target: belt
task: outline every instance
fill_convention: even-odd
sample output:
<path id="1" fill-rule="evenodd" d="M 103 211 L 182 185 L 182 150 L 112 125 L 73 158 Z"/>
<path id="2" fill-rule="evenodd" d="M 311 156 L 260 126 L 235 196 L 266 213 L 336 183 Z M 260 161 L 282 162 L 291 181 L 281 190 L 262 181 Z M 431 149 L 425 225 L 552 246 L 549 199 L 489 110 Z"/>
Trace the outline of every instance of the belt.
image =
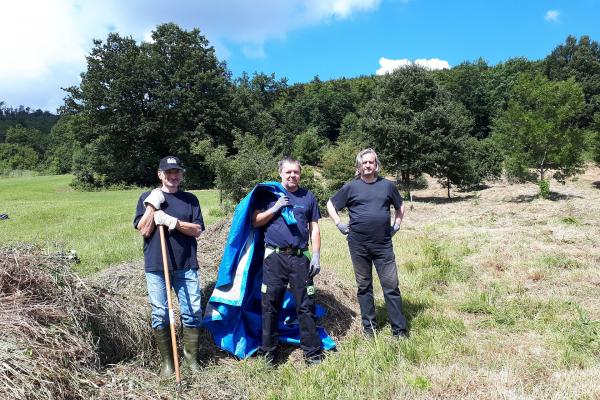
<path id="1" fill-rule="evenodd" d="M 289 255 L 296 255 L 298 256 L 303 254 L 307 249 L 288 247 L 281 247 L 271 246 L 267 245 L 266 248 L 269 249 L 273 250 L 275 253 Z"/>

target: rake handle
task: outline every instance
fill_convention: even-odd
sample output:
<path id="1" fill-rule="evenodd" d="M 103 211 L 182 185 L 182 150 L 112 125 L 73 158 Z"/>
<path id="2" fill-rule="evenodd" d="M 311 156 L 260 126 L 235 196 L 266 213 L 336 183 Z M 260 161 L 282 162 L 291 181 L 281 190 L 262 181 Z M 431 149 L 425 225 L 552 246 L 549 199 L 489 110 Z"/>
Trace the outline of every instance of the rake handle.
<path id="1" fill-rule="evenodd" d="M 181 380 L 177 347 L 175 328 L 175 321 L 172 302 L 170 277 L 168 264 L 167 250 L 164 229 L 165 231 L 165 225 L 159 225 L 160 238 L 164 273 L 166 289 L 171 337 L 173 357 L 176 377 L 176 382 L 179 384 Z"/>

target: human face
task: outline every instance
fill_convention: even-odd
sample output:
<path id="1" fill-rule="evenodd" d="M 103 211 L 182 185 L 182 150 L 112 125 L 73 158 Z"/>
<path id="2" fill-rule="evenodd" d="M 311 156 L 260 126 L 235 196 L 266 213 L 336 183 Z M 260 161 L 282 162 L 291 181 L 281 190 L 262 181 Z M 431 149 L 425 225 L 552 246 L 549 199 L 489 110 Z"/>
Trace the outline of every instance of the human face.
<path id="1" fill-rule="evenodd" d="M 281 182 L 285 189 L 291 192 L 298 190 L 301 174 L 300 165 L 296 163 L 288 163 L 284 163 L 280 172 Z"/>
<path id="2" fill-rule="evenodd" d="M 376 173 L 376 162 L 375 155 L 371 153 L 367 153 L 362 157 L 361 170 L 361 178 L 371 179 L 375 177 Z"/>
<path id="3" fill-rule="evenodd" d="M 183 178 L 183 171 L 179 169 L 170 169 L 165 171 L 158 171 L 158 176 L 162 183 L 162 187 L 163 191 L 170 192 L 176 192 L 179 188 L 179 186 Z"/>

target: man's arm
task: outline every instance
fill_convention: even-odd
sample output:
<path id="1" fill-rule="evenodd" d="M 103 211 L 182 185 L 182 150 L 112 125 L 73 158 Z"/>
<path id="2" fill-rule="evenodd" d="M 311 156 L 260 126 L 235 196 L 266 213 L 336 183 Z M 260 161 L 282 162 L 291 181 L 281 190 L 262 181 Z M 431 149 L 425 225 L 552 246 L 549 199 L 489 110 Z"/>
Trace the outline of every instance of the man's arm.
<path id="1" fill-rule="evenodd" d="M 201 225 L 193 223 L 181 221 L 182 220 L 177 220 L 177 224 L 175 229 L 184 234 L 188 236 L 191 236 L 195 238 L 198 238 L 202 232 L 202 230 Z"/>
<path id="2" fill-rule="evenodd" d="M 143 237 L 147 238 L 151 235 L 154 230 L 155 226 L 154 219 L 154 212 L 155 210 L 153 206 L 149 205 L 148 204 L 143 215 L 139 221 L 136 228 L 139 230 Z"/>
<path id="3" fill-rule="evenodd" d="M 318 252 L 320 252 L 321 242 L 320 232 L 320 228 L 318 223 L 317 221 L 313 221 L 309 223 L 309 230 L 311 239 L 312 247 L 312 251 L 313 253 Z"/>
<path id="4" fill-rule="evenodd" d="M 404 207 L 404 203 L 402 203 L 399 208 L 395 210 L 395 218 L 394 223 L 400 226 L 401 223 L 403 219 L 405 210 Z"/>
<path id="5" fill-rule="evenodd" d="M 275 203 L 272 207 L 266 210 L 255 210 L 252 217 L 252 223 L 253 227 L 261 227 L 267 224 L 282 208 L 290 205 L 289 198 L 286 196 L 281 196 Z"/>
<path id="6" fill-rule="evenodd" d="M 335 207 L 330 199 L 327 203 L 327 210 L 330 217 L 334 223 L 334 224 L 338 225 L 341 221 L 341 219 Z"/>

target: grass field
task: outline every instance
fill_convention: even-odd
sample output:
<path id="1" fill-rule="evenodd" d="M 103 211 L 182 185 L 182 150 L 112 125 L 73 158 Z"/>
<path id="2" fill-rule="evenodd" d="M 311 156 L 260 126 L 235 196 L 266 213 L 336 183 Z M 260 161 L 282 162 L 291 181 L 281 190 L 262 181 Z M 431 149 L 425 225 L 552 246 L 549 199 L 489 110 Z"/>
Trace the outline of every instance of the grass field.
<path id="1" fill-rule="evenodd" d="M 306 368 L 297 356 L 297 351 L 273 369 L 259 359 L 239 361 L 223 356 L 210 361 L 196 379 L 211 390 L 206 392 L 224 398 L 315 399 L 600 399 L 600 184 L 600 169 L 591 168 L 583 175 L 562 185 L 552 182 L 550 200 L 538 199 L 536 184 L 510 185 L 501 181 L 480 192 L 457 193 L 448 201 L 432 180 L 429 189 L 415 191 L 401 231 L 394 239 L 405 311 L 411 327 L 411 338 L 401 342 L 391 340 L 380 289 L 376 286 L 378 312 L 384 327 L 375 341 L 351 333 L 338 343 L 339 350 L 318 367 Z M 11 220 L 0 222 L 0 241 L 34 241 L 55 249 L 76 249 L 82 258 L 81 271 L 86 273 L 122 260 L 140 260 L 142 243 L 130 223 L 139 191 L 81 193 L 68 190 L 69 176 L 55 177 L 15 178 L 0 180 L 0 212 L 9 213 Z M 322 265 L 352 289 L 354 282 L 345 241 L 329 220 L 322 220 Z M 207 210 L 217 205 L 217 194 L 209 192 L 197 192 L 209 223 L 213 220 Z"/>
<path id="2" fill-rule="evenodd" d="M 0 221 L 0 243 L 7 244 L 24 242 L 37 244 L 51 251 L 75 250 L 82 261 L 77 267 L 78 273 L 88 274 L 115 263 L 140 259 L 142 242 L 141 236 L 133 229 L 132 222 L 136 206 L 141 190 L 86 192 L 75 191 L 69 185 L 73 176 L 64 175 L 60 176 L 35 176 L 0 179 L 0 213 L 7 213 L 10 219 Z M 211 208 L 218 209 L 218 194 L 214 191 L 194 191 L 200 200 L 206 224 L 214 222 L 210 212 Z"/>

